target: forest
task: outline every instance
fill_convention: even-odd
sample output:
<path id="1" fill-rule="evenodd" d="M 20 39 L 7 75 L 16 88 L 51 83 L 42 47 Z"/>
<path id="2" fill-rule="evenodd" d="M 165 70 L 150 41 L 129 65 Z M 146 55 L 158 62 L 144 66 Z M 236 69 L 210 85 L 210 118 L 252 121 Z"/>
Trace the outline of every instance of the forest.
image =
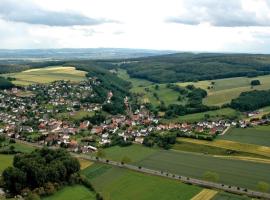
<path id="1" fill-rule="evenodd" d="M 270 74 L 270 56 L 266 55 L 244 54 L 218 54 L 204 53 L 200 54 L 186 53 L 176 53 L 178 54 L 173 54 L 161 56 L 156 56 L 145 58 L 133 59 L 120 65 L 121 67 L 127 70 L 128 74 L 132 77 L 137 78 L 146 79 L 150 81 L 158 83 L 182 82 L 218 79 L 223 78 L 247 76 L 248 77 L 255 77 L 259 75 Z"/>
<path id="2" fill-rule="evenodd" d="M 230 104 L 232 108 L 242 111 L 253 111 L 257 109 L 261 108 L 265 106 L 269 106 L 270 104 L 270 90 L 265 90 L 259 91 L 255 90 L 253 91 L 245 92 L 241 93 L 239 97 L 235 99 L 232 100 L 231 104 Z"/>

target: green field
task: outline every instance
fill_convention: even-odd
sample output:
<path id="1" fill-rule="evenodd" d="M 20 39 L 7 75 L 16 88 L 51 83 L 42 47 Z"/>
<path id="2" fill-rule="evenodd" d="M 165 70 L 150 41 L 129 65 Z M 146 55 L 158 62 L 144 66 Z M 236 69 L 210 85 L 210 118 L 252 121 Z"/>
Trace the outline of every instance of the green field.
<path id="1" fill-rule="evenodd" d="M 269 171 L 270 167 L 270 164 L 262 163 L 251 162 L 239 160 L 235 160 L 225 159 L 207 155 L 198 154 L 182 152 L 172 151 L 161 151 L 154 154 L 141 161 L 137 164 L 152 169 L 167 171 L 178 174 L 196 178 L 202 178 L 203 174 L 207 171 L 212 171 L 218 173 L 220 178 L 219 181 L 220 182 L 227 184 L 256 189 L 256 186 L 259 181 L 264 181 L 270 183 L 270 175 Z"/>
<path id="2" fill-rule="evenodd" d="M 184 184 L 175 180 L 172 180 L 160 177 L 147 175 L 142 173 L 134 172 L 129 170 L 113 167 L 108 167 L 97 172 L 97 168 L 104 168 L 104 165 L 100 164 L 95 164 L 82 172 L 82 173 L 86 175 L 92 183 L 95 189 L 100 193 L 101 193 L 105 200 L 138 200 L 136 199 L 145 200 L 151 200 L 155 199 L 170 200 L 179 199 L 184 200 L 188 200 L 201 191 L 201 188 L 194 186 Z M 91 174 L 92 169 L 94 174 L 98 174 L 93 177 Z"/>
<path id="3" fill-rule="evenodd" d="M 154 83 L 149 81 L 148 80 L 135 78 L 131 78 L 126 71 L 126 70 L 118 68 L 117 71 L 117 73 L 118 77 L 122 78 L 124 80 L 131 82 L 133 87 L 143 87 L 148 86 Z"/>
<path id="4" fill-rule="evenodd" d="M 261 90 L 270 89 L 270 75 L 265 75 L 267 76 L 261 76 L 252 78 L 242 77 L 231 78 L 212 80 L 206 81 L 190 82 L 182 83 L 178 83 L 178 85 L 183 86 L 185 86 L 191 84 L 195 86 L 196 87 L 200 87 L 208 91 L 208 96 L 203 100 L 204 104 L 209 105 L 215 105 L 217 106 L 222 105 L 226 103 L 230 103 L 231 100 L 238 97 L 239 96 L 241 92 L 255 90 L 253 89 Z M 260 86 L 256 86 L 252 88 L 250 84 L 251 80 L 258 80 L 256 79 L 260 80 L 261 84 Z M 211 86 L 211 82 L 215 82 L 212 89 L 208 89 L 209 86 Z"/>
<path id="5" fill-rule="evenodd" d="M 78 82 L 83 80 L 85 77 L 86 72 L 77 70 L 73 67 L 54 66 L 52 67 L 40 68 L 36 69 L 32 69 L 21 72 L 8 74 L 4 74 L 3 76 L 8 77 L 12 77 L 16 78 L 16 80 L 12 82 L 17 85 L 27 85 L 39 83 L 47 83 L 59 80 L 69 80 L 74 82 Z"/>
<path id="6" fill-rule="evenodd" d="M 131 162 L 136 162 L 141 160 L 153 154 L 159 150 L 157 149 L 145 147 L 141 145 L 135 144 L 132 145 L 127 147 L 123 147 L 115 146 L 108 148 L 104 149 L 105 155 L 106 158 L 109 159 L 119 161 L 121 161 L 123 157 L 127 157 L 131 159 Z"/>
<path id="7" fill-rule="evenodd" d="M 12 166 L 13 160 L 13 155 L 8 155 L 0 154 L 0 175 L 7 167 Z"/>
<path id="8" fill-rule="evenodd" d="M 63 119 L 80 120 L 85 117 L 89 116 L 93 116 L 94 115 L 94 111 L 90 111 L 92 112 L 88 111 L 80 110 L 81 111 L 77 111 L 71 114 L 69 113 L 59 113 L 55 116 L 58 118 Z"/>
<path id="9" fill-rule="evenodd" d="M 77 185 L 73 186 L 67 186 L 62 189 L 54 194 L 50 196 L 41 199 L 44 200 L 65 200 L 69 199 L 74 200 L 95 200 L 95 193 L 91 191 L 87 188 L 84 186 L 80 185 Z"/>
<path id="10" fill-rule="evenodd" d="M 217 137 L 224 140 L 229 140 L 244 143 L 253 144 L 257 145 L 268 146 L 270 147 L 270 126 L 256 126 L 258 127 L 250 128 L 244 128 L 246 129 L 240 128 L 231 128 L 225 135 Z"/>
<path id="11" fill-rule="evenodd" d="M 227 118 L 239 118 L 241 117 L 241 113 L 233 109 L 229 108 L 222 108 L 222 109 L 211 111 L 204 112 L 191 114 L 186 115 L 177 117 L 177 118 L 167 120 L 165 119 L 162 121 L 166 123 L 177 122 L 187 122 L 191 123 L 205 120 L 205 116 L 208 115 L 209 115 L 208 121 L 209 120 L 215 120 Z"/>
<path id="12" fill-rule="evenodd" d="M 240 196 L 228 193 L 222 192 L 218 193 L 213 199 L 210 200 L 250 200 L 251 198 L 244 196 Z"/>

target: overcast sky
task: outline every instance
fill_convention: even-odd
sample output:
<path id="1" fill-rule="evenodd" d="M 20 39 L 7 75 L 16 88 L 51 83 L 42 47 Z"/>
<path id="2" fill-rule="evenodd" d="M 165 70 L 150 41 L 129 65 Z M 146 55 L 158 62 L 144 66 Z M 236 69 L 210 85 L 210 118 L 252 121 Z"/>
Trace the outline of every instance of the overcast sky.
<path id="1" fill-rule="evenodd" d="M 89 48 L 104 47 L 158 49 L 189 51 L 210 51 L 249 52 L 270 53 L 270 0 L 0 0 L 0 48 L 18 49 L 23 48 Z"/>

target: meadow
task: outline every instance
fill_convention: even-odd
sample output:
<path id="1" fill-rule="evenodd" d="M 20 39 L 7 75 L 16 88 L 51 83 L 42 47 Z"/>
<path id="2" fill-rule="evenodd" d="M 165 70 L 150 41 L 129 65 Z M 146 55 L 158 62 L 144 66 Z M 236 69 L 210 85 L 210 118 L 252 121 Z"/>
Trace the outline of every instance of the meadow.
<path id="1" fill-rule="evenodd" d="M 99 170 L 97 173 L 97 168 L 104 168 L 104 165 L 100 164 L 95 164 L 82 172 L 91 182 L 96 190 L 101 193 L 105 200 L 138 200 L 136 199 L 144 200 L 157 199 L 170 200 L 174 199 L 189 200 L 194 196 L 199 193 L 202 189 L 196 186 L 187 185 L 175 180 L 172 180 L 164 178 L 131 171 L 130 170 L 107 166 L 106 165 L 106 169 Z M 92 170 L 95 174 L 94 177 L 90 175 Z"/>
<path id="2" fill-rule="evenodd" d="M 39 83 L 48 83 L 59 80 L 68 80 L 74 82 L 78 82 L 83 80 L 84 79 L 87 72 L 76 70 L 75 67 L 74 67 L 52 66 L 54 67 L 48 67 L 28 70 L 16 73 L 4 74 L 1 76 L 14 78 L 17 80 L 11 81 L 16 85 L 27 85 Z"/>
<path id="3" fill-rule="evenodd" d="M 84 186 L 80 185 L 76 185 L 74 186 L 67 186 L 62 189 L 58 191 L 54 194 L 50 196 L 42 198 L 42 200 L 65 200 L 69 199 L 76 200 L 96 200 L 95 193 L 91 191 L 87 188 Z"/>
<path id="4" fill-rule="evenodd" d="M 137 163 L 139 165 L 144 167 L 178 174 L 190 177 L 199 178 L 203 178 L 203 174 L 208 171 L 214 172 L 219 175 L 219 182 L 231 185 L 235 185 L 252 189 L 256 189 L 257 183 L 260 181 L 270 182 L 270 174 L 268 173 L 270 168 L 270 164 L 253 162 L 238 160 L 234 160 L 221 158 L 213 156 L 192 153 L 172 151 L 161 151 L 156 153 Z"/>
<path id="5" fill-rule="evenodd" d="M 234 141 L 243 143 L 259 145 L 266 146 L 270 147 L 270 126 L 255 126 L 257 127 L 249 128 L 244 128 L 246 129 L 240 128 L 232 128 L 228 131 L 227 131 L 225 135 L 219 136 L 218 135 L 218 139 Z"/>
<path id="6" fill-rule="evenodd" d="M 265 75 L 267 76 L 260 76 L 252 78 L 242 77 L 220 79 L 203 81 L 193 82 L 178 83 L 179 86 L 184 86 L 192 84 L 196 87 L 199 87 L 206 90 L 208 92 L 208 96 L 203 100 L 203 103 L 207 105 L 211 105 L 219 106 L 228 103 L 233 99 L 238 97 L 240 94 L 242 92 L 254 90 L 263 90 L 270 89 L 270 75 Z M 262 85 L 251 87 L 250 82 L 253 80 L 260 80 L 261 84 Z M 214 87 L 210 89 L 207 87 L 209 87 L 213 86 Z M 210 83 L 214 82 L 214 84 Z"/>
<path id="7" fill-rule="evenodd" d="M 229 108 L 223 108 L 218 110 L 203 112 L 199 113 L 189 114 L 175 118 L 171 119 L 162 119 L 162 122 L 166 123 L 177 122 L 187 122 L 191 123 L 205 120 L 205 116 L 208 116 L 208 120 L 217 120 L 227 118 L 239 118 L 243 115 L 241 113 L 233 109 Z"/>
<path id="8" fill-rule="evenodd" d="M 12 166 L 13 160 L 13 155 L 10 155 L 0 154 L 0 176 L 2 173 L 7 167 Z"/>
<path id="9" fill-rule="evenodd" d="M 109 148 L 104 148 L 105 158 L 117 161 L 121 161 L 124 157 L 128 157 L 131 161 L 132 162 L 137 162 L 159 151 L 158 149 L 146 147 L 143 146 L 138 144 L 133 144 L 133 145 L 125 147 L 114 146 Z"/>

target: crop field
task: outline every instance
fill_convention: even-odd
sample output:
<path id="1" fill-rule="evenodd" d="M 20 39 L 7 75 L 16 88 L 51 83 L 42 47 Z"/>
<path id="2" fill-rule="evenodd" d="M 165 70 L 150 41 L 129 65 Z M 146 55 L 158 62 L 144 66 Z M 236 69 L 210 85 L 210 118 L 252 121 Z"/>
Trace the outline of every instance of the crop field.
<path id="1" fill-rule="evenodd" d="M 204 104 L 209 105 L 215 105 L 217 106 L 222 105 L 226 103 L 230 103 L 231 100 L 238 97 L 239 96 L 241 92 L 255 90 L 261 90 L 270 89 L 270 75 L 265 75 L 267 76 L 262 76 L 251 78 L 244 77 L 230 78 L 213 80 L 205 81 L 192 82 L 178 83 L 178 85 L 183 86 L 185 86 L 191 84 L 195 86 L 195 87 L 199 87 L 204 89 L 208 91 L 208 96 L 203 100 Z M 252 80 L 260 80 L 261 84 L 262 85 L 251 87 L 250 83 L 251 81 Z M 214 87 L 210 89 L 207 88 L 210 86 Z M 211 82 L 214 82 L 213 86 Z"/>
<path id="2" fill-rule="evenodd" d="M 244 187 L 252 189 L 256 189 L 257 183 L 260 181 L 264 181 L 270 183 L 270 173 L 269 175 L 270 164 L 253 162 L 238 160 L 233 160 L 220 158 L 208 155 L 197 154 L 184 152 L 170 151 L 161 151 L 156 153 L 137 163 L 139 165 L 145 167 L 163 171 L 166 171 L 190 177 L 199 178 L 203 178 L 203 174 L 208 171 L 214 172 L 218 174 L 219 178 L 218 182 L 233 185 Z"/>
<path id="3" fill-rule="evenodd" d="M 192 200 L 211 200 L 218 192 L 214 190 L 208 189 L 203 189 L 203 190 L 191 199 Z"/>
<path id="4" fill-rule="evenodd" d="M 138 200 L 136 199 L 145 200 L 156 199 L 171 200 L 178 199 L 185 200 L 189 200 L 201 191 L 201 188 L 196 186 L 187 185 L 177 181 L 155 176 L 152 176 L 141 173 L 135 172 L 128 170 L 114 167 L 110 167 L 110 168 L 104 171 L 97 176 L 93 177 L 90 176 L 89 179 L 92 183 L 95 189 L 100 193 L 101 193 L 105 200 Z M 89 174 L 92 169 L 96 171 L 96 165 L 102 165 L 100 164 L 95 164 L 86 170 Z M 85 170 L 82 172 L 85 173 Z"/>
<path id="5" fill-rule="evenodd" d="M 81 170 L 85 169 L 93 164 L 91 161 L 85 159 L 79 158 L 78 159 L 78 160 L 80 164 L 80 168 Z"/>
<path id="6" fill-rule="evenodd" d="M 169 122 L 167 123 L 176 122 L 187 122 L 191 123 L 200 121 L 205 120 L 205 115 L 209 115 L 209 120 L 215 120 L 227 118 L 234 118 L 241 117 L 241 113 L 236 111 L 236 110 L 229 108 L 222 108 L 222 109 L 211 111 L 204 112 L 191 114 L 186 115 L 177 117 L 177 118 L 167 120 L 163 120 L 164 123 Z"/>
<path id="7" fill-rule="evenodd" d="M 180 141 L 188 142 L 196 144 L 204 145 L 208 146 L 217 147 L 228 149 L 228 148 L 232 150 L 250 153 L 255 154 L 269 158 L 270 158 L 270 147 L 251 144 L 242 143 L 233 141 L 225 140 L 219 140 L 211 141 L 199 140 L 187 138 L 178 138 L 177 141 L 182 142 Z"/>
<path id="8" fill-rule="evenodd" d="M 13 160 L 13 155 L 8 155 L 0 154 L 0 175 L 7 167 L 12 166 Z"/>
<path id="9" fill-rule="evenodd" d="M 39 68 L 37 69 L 32 69 L 17 73 L 5 74 L 2 76 L 16 78 L 16 80 L 12 82 L 17 85 L 27 85 L 39 83 L 48 83 L 59 80 L 69 80 L 74 82 L 78 82 L 83 80 L 85 77 L 86 72 L 77 70 L 73 67 L 52 66 L 54 67 Z"/>
<path id="10" fill-rule="evenodd" d="M 244 128 L 246 129 L 240 128 L 232 128 L 224 135 L 217 137 L 223 140 L 227 140 L 239 142 L 244 143 L 259 145 L 266 146 L 270 147 L 270 126 L 257 126 L 253 128 Z"/>
<path id="11" fill-rule="evenodd" d="M 44 200 L 65 200 L 69 199 L 76 200 L 95 200 L 95 193 L 91 191 L 87 188 L 84 186 L 80 185 L 77 185 L 73 186 L 67 186 L 62 189 L 58 191 L 54 194 L 50 196 L 41 199 Z"/>
<path id="12" fill-rule="evenodd" d="M 145 147 L 141 145 L 135 144 L 132 145 L 127 147 L 123 147 L 115 146 L 108 148 L 104 149 L 105 155 L 106 158 L 109 159 L 117 161 L 121 161 L 123 159 L 121 158 L 127 157 L 132 161 L 130 162 L 135 162 L 139 161 L 156 152 L 159 151 L 158 149 Z"/>

